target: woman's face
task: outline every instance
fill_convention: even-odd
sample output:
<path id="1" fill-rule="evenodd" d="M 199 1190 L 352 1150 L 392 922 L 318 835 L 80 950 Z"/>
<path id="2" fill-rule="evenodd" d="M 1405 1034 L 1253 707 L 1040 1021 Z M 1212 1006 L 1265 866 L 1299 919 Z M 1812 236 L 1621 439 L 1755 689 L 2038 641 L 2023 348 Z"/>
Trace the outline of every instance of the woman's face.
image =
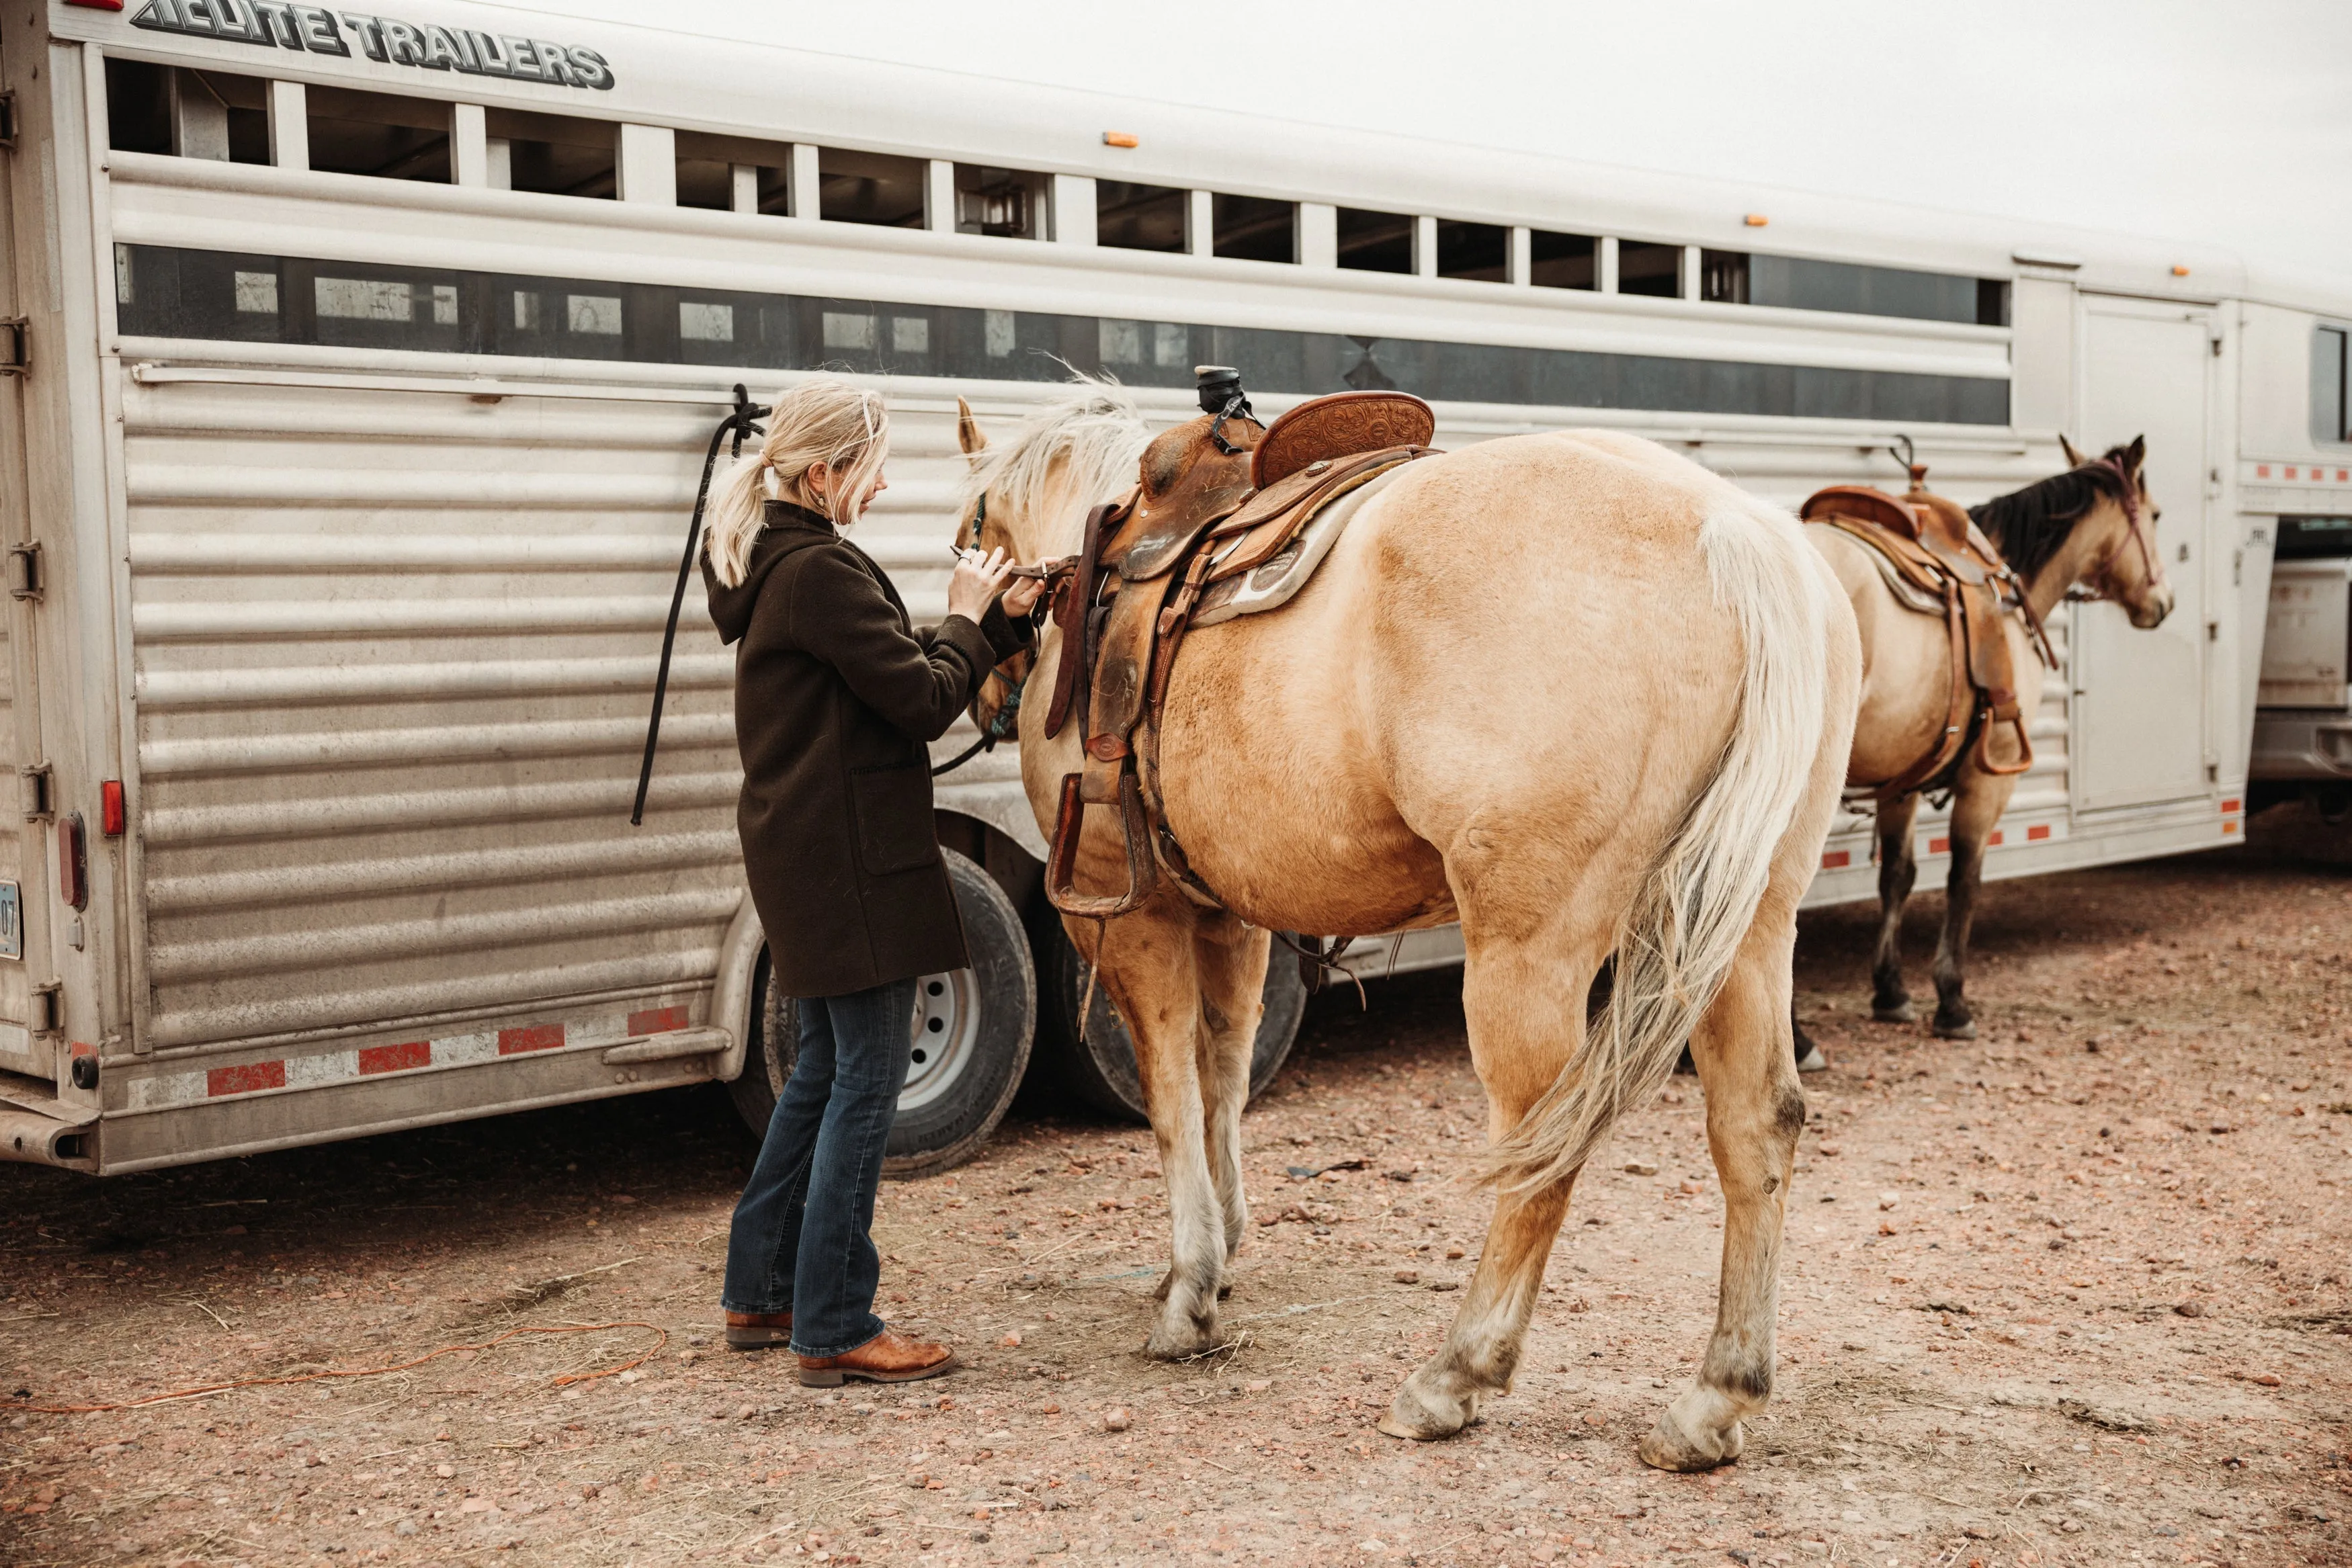
<path id="1" fill-rule="evenodd" d="M 811 465 L 803 477 L 803 487 L 812 497 L 829 502 L 834 498 L 834 486 L 837 476 L 835 471 L 822 463 Z M 877 469 L 869 486 L 857 502 L 858 510 L 862 513 L 878 494 L 888 486 L 883 472 Z"/>

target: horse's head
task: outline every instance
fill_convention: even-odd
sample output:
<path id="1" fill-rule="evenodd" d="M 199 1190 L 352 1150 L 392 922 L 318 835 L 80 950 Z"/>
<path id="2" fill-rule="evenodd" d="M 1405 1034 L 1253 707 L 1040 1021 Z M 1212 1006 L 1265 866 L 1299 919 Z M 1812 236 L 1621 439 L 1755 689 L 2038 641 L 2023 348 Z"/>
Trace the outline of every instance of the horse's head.
<path id="1" fill-rule="evenodd" d="M 2100 498 L 2076 521 L 2075 535 L 2081 545 L 2079 580 L 2096 595 L 2120 603 L 2136 629 L 2151 629 L 2160 624 L 2172 610 L 2176 598 L 2167 580 L 2156 534 L 2161 509 L 2149 492 L 2145 473 L 2146 437 L 2110 449 L 2097 460 L 2084 458 L 2062 435 L 2061 445 L 2074 471 L 2093 482 Z"/>
<path id="2" fill-rule="evenodd" d="M 992 446 L 967 403 L 959 397 L 958 442 L 970 471 L 955 542 L 961 548 L 1004 549 L 1014 560 L 1029 565 L 1076 549 L 1076 537 L 1087 507 L 1133 488 L 1138 457 L 1148 434 L 1130 401 L 1115 383 L 1083 381 L 1072 396 L 1039 413 L 1000 446 Z M 1002 664 L 975 697 L 971 716 L 985 734 L 1023 687 L 1035 657 L 1023 652 Z"/>

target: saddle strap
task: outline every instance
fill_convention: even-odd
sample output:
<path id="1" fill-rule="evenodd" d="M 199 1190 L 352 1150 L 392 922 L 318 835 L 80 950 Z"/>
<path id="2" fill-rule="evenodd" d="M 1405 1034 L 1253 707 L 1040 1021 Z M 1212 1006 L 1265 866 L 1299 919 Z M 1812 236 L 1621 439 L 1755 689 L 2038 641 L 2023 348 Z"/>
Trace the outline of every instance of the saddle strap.
<path id="1" fill-rule="evenodd" d="M 1967 618 L 1957 582 L 1943 583 L 1944 617 L 1948 632 L 1952 678 L 1945 726 L 1931 749 L 1894 779 L 1876 788 L 1881 799 L 1898 799 L 1910 794 L 1938 775 L 1958 758 L 1965 747 L 1977 704 L 1969 675 Z"/>
<path id="2" fill-rule="evenodd" d="M 1078 918 L 1107 920 L 1132 912 L 1148 901 L 1157 885 L 1157 862 L 1152 852 L 1150 830 L 1135 770 L 1129 765 L 1118 774 L 1115 804 L 1127 866 L 1127 886 L 1118 894 L 1097 895 L 1080 894 L 1076 888 L 1076 862 L 1087 810 L 1081 774 L 1065 775 L 1046 869 L 1045 890 L 1050 904 L 1060 914 Z"/>
<path id="3" fill-rule="evenodd" d="M 1080 554 L 1069 578 L 1063 584 L 1055 604 L 1055 621 L 1061 632 L 1059 657 L 1046 718 L 1045 737 L 1056 737 L 1066 723 L 1077 694 L 1086 688 L 1087 620 L 1099 576 L 1101 549 L 1108 519 L 1121 503 L 1109 501 L 1090 509 L 1085 526 Z"/>

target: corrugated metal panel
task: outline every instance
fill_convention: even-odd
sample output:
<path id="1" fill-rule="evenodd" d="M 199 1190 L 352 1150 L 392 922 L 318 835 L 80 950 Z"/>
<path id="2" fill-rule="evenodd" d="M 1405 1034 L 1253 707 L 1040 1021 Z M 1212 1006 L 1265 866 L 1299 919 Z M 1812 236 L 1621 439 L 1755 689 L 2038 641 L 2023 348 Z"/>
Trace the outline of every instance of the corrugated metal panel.
<path id="1" fill-rule="evenodd" d="M 145 925 L 145 1042 L 164 1049 L 308 1035 L 488 1008 L 677 992 L 707 984 L 742 884 L 732 808 L 739 776 L 731 730 L 732 665 L 690 588 L 654 789 L 643 828 L 626 823 L 662 624 L 703 445 L 718 413 L 656 398 L 470 400 L 445 392 L 125 380 L 124 395 Z M 904 575 L 916 615 L 940 612 L 955 467 L 950 424 L 938 411 L 900 415 L 891 485 L 860 541 Z"/>

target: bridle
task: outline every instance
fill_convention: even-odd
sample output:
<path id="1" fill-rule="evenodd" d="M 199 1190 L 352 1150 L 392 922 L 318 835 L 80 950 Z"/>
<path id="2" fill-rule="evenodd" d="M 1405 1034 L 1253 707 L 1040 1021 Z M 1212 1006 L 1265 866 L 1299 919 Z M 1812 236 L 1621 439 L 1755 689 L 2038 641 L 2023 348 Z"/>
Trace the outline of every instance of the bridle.
<path id="1" fill-rule="evenodd" d="M 2117 485 L 2117 499 L 2126 517 L 2127 534 L 2140 553 L 2146 576 L 2151 590 L 2162 590 L 2167 584 L 2161 563 L 2151 538 L 2152 528 L 2144 522 L 2137 479 L 2121 459 L 2111 455 L 2084 465 L 2087 468 L 2103 470 L 2114 476 Z M 2071 595 L 2091 601 L 2112 597 L 2111 593 L 2101 588 Z"/>
<path id="2" fill-rule="evenodd" d="M 1008 674 L 1003 663 L 991 668 L 986 680 L 1003 682 L 1008 690 L 1005 697 L 975 742 L 949 761 L 930 768 L 935 779 L 959 768 L 1013 735 L 1029 676 L 1034 666 L 1034 653 L 1017 677 Z M 987 497 L 984 488 L 976 499 L 969 528 L 963 530 L 957 548 L 961 549 L 979 549 L 986 517 Z M 1050 596 L 1042 595 L 1029 615 L 1034 628 L 1041 629 Z M 1052 573 L 1044 568 L 1014 568 L 1016 575 L 1052 577 Z"/>

